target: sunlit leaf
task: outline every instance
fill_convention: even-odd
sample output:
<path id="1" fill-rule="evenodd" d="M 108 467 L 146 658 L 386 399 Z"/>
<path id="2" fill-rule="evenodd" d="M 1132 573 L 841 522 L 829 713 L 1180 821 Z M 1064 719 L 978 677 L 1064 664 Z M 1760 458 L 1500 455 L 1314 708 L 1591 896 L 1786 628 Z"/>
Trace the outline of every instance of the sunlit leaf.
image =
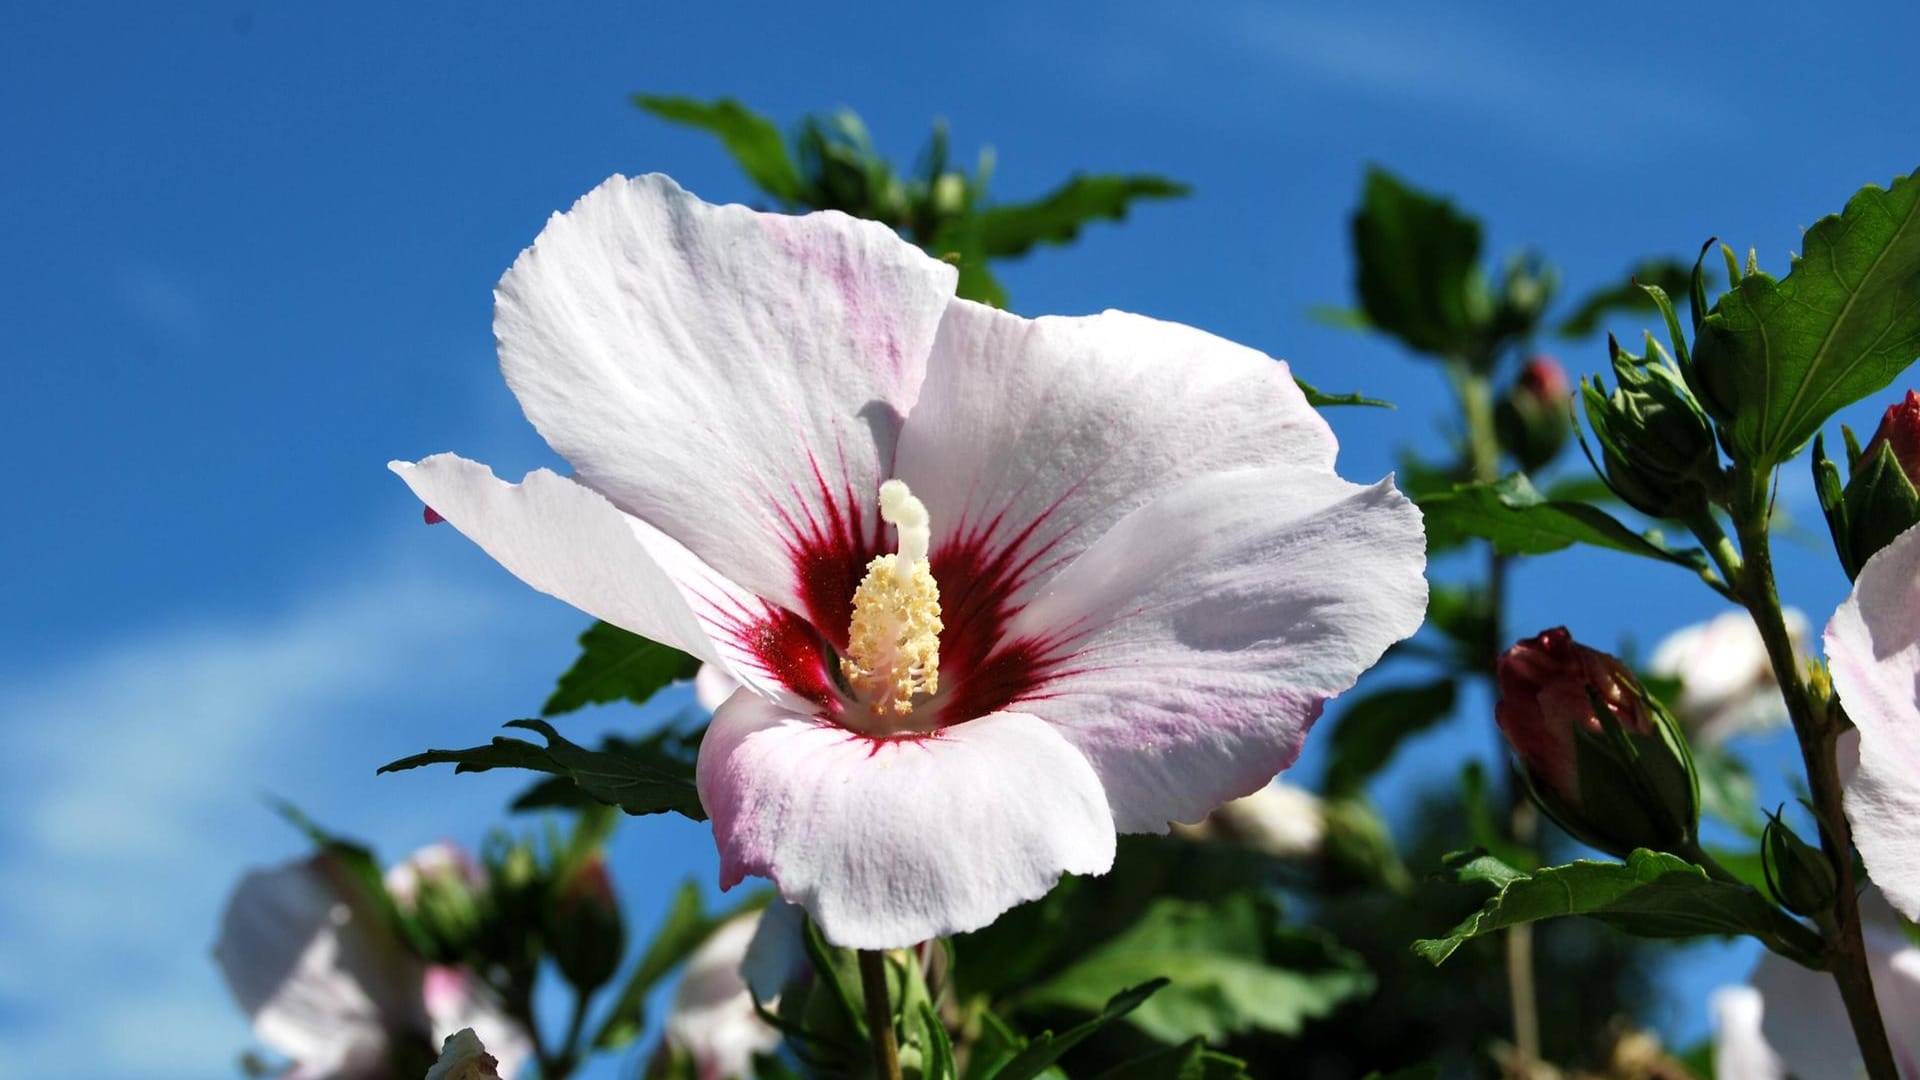
<path id="1" fill-rule="evenodd" d="M 621 700 L 642 703 L 672 682 L 692 678 L 700 666 L 697 660 L 676 649 L 649 640 L 606 622 L 596 622 L 580 636 L 581 654 L 557 682 L 556 688 L 542 708 L 543 715 L 554 716 L 574 711 L 588 704 L 601 704 Z"/>
<path id="2" fill-rule="evenodd" d="M 778 128 L 769 120 L 730 98 L 706 102 L 686 97 L 637 94 L 632 97 L 633 104 L 664 119 L 711 133 L 718 137 L 745 174 L 761 189 L 787 205 L 802 201 L 805 188 Z"/>
<path id="3" fill-rule="evenodd" d="M 1190 193 L 1190 186 L 1154 175 L 1077 175 L 1045 196 L 1030 202 L 999 204 L 978 212 L 976 236 L 982 252 L 991 259 L 1023 255 L 1039 244 L 1064 244 L 1076 238 L 1084 225 L 1097 220 L 1123 221 L 1131 204 L 1138 200 L 1182 197 Z"/>
<path id="4" fill-rule="evenodd" d="M 1442 355 L 1462 355 L 1477 344 L 1483 314 L 1476 309 L 1482 228 L 1477 220 L 1459 211 L 1452 203 L 1413 188 L 1384 170 L 1374 168 L 1368 172 L 1362 204 L 1352 221 L 1352 237 L 1357 266 L 1356 288 L 1367 321 L 1418 351 Z"/>

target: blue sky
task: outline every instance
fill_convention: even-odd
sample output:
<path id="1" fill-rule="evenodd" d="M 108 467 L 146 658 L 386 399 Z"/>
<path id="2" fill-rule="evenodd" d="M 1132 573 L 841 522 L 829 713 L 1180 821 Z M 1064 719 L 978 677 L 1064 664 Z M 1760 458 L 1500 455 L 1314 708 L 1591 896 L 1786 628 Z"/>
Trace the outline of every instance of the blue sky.
<path id="1" fill-rule="evenodd" d="M 861 110 L 882 145 L 905 157 L 945 115 L 961 150 L 992 143 L 1000 193 L 1031 196 L 1075 168 L 1164 171 L 1195 184 L 1196 194 L 1005 273 L 1017 307 L 1029 313 L 1130 309 L 1191 323 L 1287 357 L 1314 383 L 1400 400 L 1401 411 L 1335 414 L 1349 476 L 1378 477 L 1401 442 L 1433 443 L 1437 378 L 1389 346 L 1312 324 L 1305 309 L 1349 295 L 1345 221 L 1366 162 L 1381 162 L 1488 215 L 1494 252 L 1533 243 L 1557 260 L 1573 293 L 1614 277 L 1641 254 L 1682 253 L 1719 234 L 1781 269 L 1802 228 L 1860 186 L 1913 168 L 1910 56 L 1920 10 L 1899 2 L 1842 14 L 1780 4 L 1709 14 L 1682 6 L 1454 5 L 968 5 L 922 19 L 894 6 L 568 4 L 10 5 L 0 14 L 0 442 L 13 510 L 0 536 L 8 618 L 0 621 L 0 956 L 0 1055 L 25 1076 L 226 1077 L 247 1034 L 206 961 L 220 902 L 243 867 L 293 856 L 301 845 L 259 802 L 271 790 L 394 854 L 441 836 L 475 840 L 516 781 L 438 773 L 374 778 L 374 765 L 428 745 L 467 744 L 537 707 L 584 619 L 519 585 L 452 533 L 428 528 L 384 461 L 454 448 L 508 475 L 553 462 L 499 380 L 490 352 L 490 285 L 547 217 L 612 172 L 662 171 L 716 202 L 749 194 L 715 146 L 631 110 L 632 90 L 736 96 L 782 119 L 842 103 Z M 1714 597 L 1664 569 L 1605 555 L 1565 555 L 1519 570 L 1516 628 L 1566 623 L 1590 641 L 1645 640 L 1718 609 Z M 689 823 L 645 822 L 622 833 L 619 871 L 644 924 L 670 879 L 713 875 L 708 838 Z M 1786 593 L 1822 622 L 1845 582 L 1817 546 L 1787 547 Z M 1682 984 L 1699 988 L 1741 974 L 1744 953 L 1719 949 Z M 1405 756 L 1381 791 L 1389 802 L 1419 783 L 1425 751 Z M 1816 529 L 1799 466 L 1782 481 L 1785 501 Z M 1664 1014 L 1673 1031 L 1698 1033 L 1699 1003 L 1682 997 Z M 611 709 L 569 721 L 577 735 L 637 719 Z M 1592 344 L 1561 354 L 1576 373 L 1602 365 Z"/>

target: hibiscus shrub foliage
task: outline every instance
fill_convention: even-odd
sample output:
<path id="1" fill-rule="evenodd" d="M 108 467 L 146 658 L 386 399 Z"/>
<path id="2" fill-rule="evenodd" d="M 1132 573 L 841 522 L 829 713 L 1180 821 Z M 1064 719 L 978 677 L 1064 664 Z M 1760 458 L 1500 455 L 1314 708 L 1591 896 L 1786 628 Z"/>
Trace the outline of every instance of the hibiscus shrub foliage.
<path id="1" fill-rule="evenodd" d="M 1326 408 L 1383 403 L 1313 389 L 1281 362 L 1194 329 L 1127 315 L 1031 320 L 1015 315 L 993 268 L 1189 190 L 1158 174 L 1079 174 L 1024 202 L 991 193 L 992 152 L 957 167 L 941 124 L 911 170 L 896 167 L 845 109 L 782 127 L 735 101 L 636 95 L 650 117 L 711 133 L 760 195 L 762 208 L 711 207 L 662 177 L 610 180 L 550 223 L 496 291 L 502 369 L 531 421 L 574 469 L 509 483 L 452 454 L 393 466 L 430 509 L 524 580 L 594 617 L 540 715 L 467 749 L 431 749 L 386 765 L 535 773 L 510 808 L 536 827 L 496 833 L 477 857 L 440 845 L 393 866 L 290 811 L 316 852 L 240 884 L 216 956 L 267 1049 L 306 1076 L 565 1077 L 608 1054 L 655 1080 L 814 1077 L 957 1080 L 1466 1076 L 1769 1077 L 1857 1072 L 1888 1080 L 1916 1056 L 1920 815 L 1920 393 L 1895 404 L 1870 439 L 1828 431 L 1840 410 L 1888 391 L 1920 353 L 1920 177 L 1865 188 L 1810 228 L 1783 274 L 1711 242 L 1693 259 L 1623 257 L 1618 281 L 1571 300 L 1539 252 L 1489 259 L 1478 218 L 1382 169 L 1369 171 L 1352 217 L 1353 305 L 1319 314 L 1436 366 L 1450 388 L 1443 447 L 1404 450 L 1396 475 L 1367 486 L 1340 477 Z M 1507 618 L 1512 565 L 1581 545 L 1650 561 L 1725 598 L 1729 612 L 1631 660 Z M 712 825 L 726 901 L 687 881 L 651 926 L 628 922 L 603 862 L 616 823 L 668 812 Z M 1770 554 L 1780 470 L 1806 455 L 1842 570 L 1857 583 L 1814 651 L 1805 617 L 1781 603 Z M 1715 995 L 1716 1044 L 1666 1047 L 1653 1032 L 1655 940 L 1748 937 L 1766 950 L 1752 984 Z M 1802 804 L 1762 810 L 1738 740 L 1790 724 L 1803 757 Z M 1448 762 L 1420 770 L 1387 816 L 1373 800 L 1413 752 Z M 549 721 L 584 709 L 618 733 L 576 742 Z M 1591 360 L 1577 386 L 1541 346 L 1549 338 Z M 1312 780 L 1283 776 L 1310 737 L 1320 745 Z M 1634 343 L 1600 331 L 1637 322 L 1650 328 Z M 690 683 L 698 704 L 655 718 Z M 535 1008 L 542 979 L 567 991 Z"/>

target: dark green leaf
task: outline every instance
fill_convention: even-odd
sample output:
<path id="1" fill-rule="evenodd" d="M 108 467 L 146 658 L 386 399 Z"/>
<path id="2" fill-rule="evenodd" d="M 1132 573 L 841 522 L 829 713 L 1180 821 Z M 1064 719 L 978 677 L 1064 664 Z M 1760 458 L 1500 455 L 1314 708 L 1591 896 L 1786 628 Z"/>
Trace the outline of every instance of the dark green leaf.
<path id="1" fill-rule="evenodd" d="M 1432 1064 L 1424 1064 L 1396 1070 L 1390 1073 L 1372 1072 L 1364 1080 L 1437 1080 L 1439 1073 L 1439 1066 Z"/>
<path id="2" fill-rule="evenodd" d="M 1117 993 L 1109 998 L 1094 1017 L 1058 1035 L 1046 1031 L 1034 1038 L 1000 1070 L 993 1074 L 995 1080 L 1032 1080 L 1050 1067 L 1076 1045 L 1114 1022 L 1132 1014 L 1169 983 L 1165 978 L 1157 978 Z"/>
<path id="3" fill-rule="evenodd" d="M 533 783 L 509 804 L 509 811 L 517 813 L 550 810 L 575 810 L 606 805 L 586 794 L 568 775 L 547 776 Z"/>
<path id="4" fill-rule="evenodd" d="M 1002 1068 L 1027 1046 L 1027 1041 L 1012 1030 L 1006 1022 L 989 1010 L 982 1010 L 978 1016 L 979 1029 L 969 1049 L 963 1080 L 993 1080 Z"/>
<path id="5" fill-rule="evenodd" d="M 916 1011 L 918 1039 L 925 1060 L 921 1074 L 924 1080 L 953 1080 L 958 1074 L 953 1047 L 946 1028 L 930 1003 L 922 1002 Z"/>
<path id="6" fill-rule="evenodd" d="M 683 97 L 637 94 L 631 99 L 635 105 L 671 122 L 703 130 L 717 136 L 747 176 L 765 192 L 788 206 L 802 201 L 805 188 L 776 125 L 730 98 L 709 102 Z"/>
<path id="7" fill-rule="evenodd" d="M 1648 937 L 1688 937 L 1702 935 L 1751 935 L 1781 954 L 1806 962 L 1815 960 L 1822 946 L 1817 935 L 1776 908 L 1751 887 L 1710 878 L 1706 871 L 1677 856 L 1643 849 L 1633 852 L 1626 863 L 1579 861 L 1526 874 L 1484 856 L 1460 867 L 1464 879 L 1495 884 L 1498 891 L 1485 905 L 1441 938 L 1416 942 L 1414 951 L 1436 965 L 1444 961 L 1468 939 L 1515 925 L 1568 915 L 1587 915 L 1626 933 Z"/>
<path id="8" fill-rule="evenodd" d="M 1294 380 L 1306 397 L 1309 405 L 1318 408 L 1333 406 L 1367 406 L 1389 408 L 1394 408 L 1391 402 L 1367 397 L 1359 393 L 1329 394 L 1321 391 L 1296 375 Z"/>
<path id="9" fill-rule="evenodd" d="M 553 716 L 571 712 L 589 704 L 601 704 L 619 700 L 643 703 L 659 690 L 676 681 L 693 678 L 700 662 L 676 649 L 649 640 L 606 622 L 597 622 L 580 636 L 581 654 L 558 681 L 556 688 L 543 707 L 543 715 Z"/>
<path id="10" fill-rule="evenodd" d="M 1153 905 L 1135 925 L 1021 997 L 1023 1004 L 1094 1009 L 1114 988 L 1161 976 L 1171 980 L 1166 990 L 1128 1017 L 1131 1024 L 1157 1040 L 1174 1044 L 1195 1037 L 1215 1038 L 1255 1029 L 1294 1035 L 1311 1018 L 1325 1015 L 1341 1003 L 1371 990 L 1373 979 L 1355 957 L 1318 932 L 1284 925 L 1272 900 L 1262 895 L 1242 892 L 1212 903 L 1166 899 Z"/>
<path id="11" fill-rule="evenodd" d="M 1099 1074 L 1096 1080 L 1246 1080 L 1245 1061 L 1208 1049 L 1204 1040 L 1196 1038 L 1185 1043 L 1119 1065 Z"/>
<path id="12" fill-rule="evenodd" d="M 1029 202 L 997 205 L 979 212 L 976 233 L 981 252 L 990 259 L 1023 255 L 1039 244 L 1063 244 L 1074 240 L 1084 225 L 1094 220 L 1123 220 L 1134 200 L 1183 197 L 1191 191 L 1189 186 L 1154 175 L 1077 175 L 1041 199 Z"/>
<path id="13" fill-rule="evenodd" d="M 1707 567 L 1705 555 L 1696 549 L 1672 549 L 1663 544 L 1656 533 L 1639 534 L 1602 510 L 1583 503 L 1547 499 L 1539 494 L 1523 474 L 1513 474 L 1494 484 L 1461 484 L 1447 494 L 1432 496 L 1422 501 L 1430 545 L 1463 537 L 1478 537 L 1489 541 L 1503 555 L 1536 555 L 1559 551 L 1577 542 L 1672 563 L 1699 572 Z"/>
<path id="14" fill-rule="evenodd" d="M 1433 726 L 1451 712 L 1455 699 L 1455 684 L 1450 678 L 1423 685 L 1388 689 L 1362 696 L 1348 704 L 1339 717 L 1331 738 L 1331 759 L 1324 787 L 1329 795 L 1349 794 L 1364 786 L 1368 779 L 1388 764 L 1401 741 Z"/>
<path id="15" fill-rule="evenodd" d="M 510 721 L 506 726 L 535 731 L 548 741 L 545 747 L 507 736 L 497 736 L 488 745 L 458 750 L 430 750 L 381 766 L 380 773 L 401 771 L 432 764 L 454 764 L 457 772 L 478 772 L 498 768 L 519 768 L 568 777 L 591 797 L 635 815 L 673 811 L 698 821 L 706 819 L 695 786 L 689 736 L 665 731 L 635 742 L 608 738 L 597 751 L 569 742 L 543 720 Z"/>
<path id="16" fill-rule="evenodd" d="M 1897 178 L 1888 190 L 1870 185 L 1853 196 L 1842 213 L 1822 218 L 1804 233 L 1803 252 L 1783 279 L 1752 272 L 1721 297 L 1700 329 L 1692 361 L 1738 456 L 1762 471 L 1792 456 L 1835 412 L 1888 386 L 1920 353 L 1920 172 Z"/>
<path id="17" fill-rule="evenodd" d="M 1617 312 L 1652 313 L 1657 307 L 1641 286 L 1653 284 L 1672 296 L 1688 292 L 1693 267 L 1678 260 L 1664 258 L 1647 260 L 1637 263 L 1628 276 L 1614 284 L 1600 288 L 1588 294 L 1556 330 L 1560 336 L 1572 339 L 1587 337 L 1597 329 L 1602 319 Z"/>
<path id="18" fill-rule="evenodd" d="M 1367 320 L 1419 352 L 1458 356 L 1476 348 L 1485 315 L 1476 296 L 1483 289 L 1477 265 L 1482 242 L 1479 222 L 1457 210 L 1453 204 L 1415 189 L 1377 167 L 1368 173 L 1362 205 L 1351 223 L 1357 269 L 1356 288 Z"/>

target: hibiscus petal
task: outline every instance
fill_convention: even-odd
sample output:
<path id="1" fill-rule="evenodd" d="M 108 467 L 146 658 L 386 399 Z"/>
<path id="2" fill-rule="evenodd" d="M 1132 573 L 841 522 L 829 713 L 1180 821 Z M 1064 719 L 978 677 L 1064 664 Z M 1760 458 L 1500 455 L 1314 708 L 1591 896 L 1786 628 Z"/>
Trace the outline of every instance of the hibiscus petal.
<path id="1" fill-rule="evenodd" d="M 497 994 L 475 974 L 465 968 L 437 965 L 426 969 L 422 993 L 434 1042 L 442 1043 L 463 1030 L 474 1035 L 496 1061 L 498 1075 L 509 1080 L 518 1075 L 523 1064 L 533 1056 L 532 1038 L 521 1025 L 507 1015 Z"/>
<path id="2" fill-rule="evenodd" d="M 1714 1025 L 1713 1064 L 1715 1080 L 1786 1080 L 1786 1068 L 1763 1034 L 1764 999 L 1760 992 L 1749 986 L 1728 986 L 1716 990 L 1709 999 Z"/>
<path id="3" fill-rule="evenodd" d="M 390 1031 L 426 1030 L 426 1021 L 419 998 L 419 968 L 407 957 L 400 942 L 379 927 L 369 904 L 360 898 L 350 877 L 332 856 L 322 855 L 244 876 L 228 903 L 214 955 L 239 1006 L 249 1014 L 261 1041 L 315 1075 L 351 1074 L 384 1065 Z"/>
<path id="4" fill-rule="evenodd" d="M 1046 587 L 1009 627 L 1007 650 L 1057 656 L 1008 707 L 1042 716 L 1089 756 L 1105 787 L 1122 832 L 1165 832 L 1169 822 L 1197 822 L 1218 804 L 1256 791 L 1292 763 L 1326 699 L 1346 689 L 1393 644 L 1418 629 L 1426 607 L 1425 548 L 1420 512 L 1386 479 L 1368 488 L 1313 470 L 1272 468 L 1223 473 L 1194 480 L 1123 519 Z"/>
<path id="5" fill-rule="evenodd" d="M 1282 361 L 1187 326 L 1114 311 L 1090 317 L 1029 319 L 957 299 L 941 324 L 922 390 L 901 437 L 897 473 L 928 506 L 934 527 L 935 573 L 946 594 L 961 586 L 954 572 L 989 578 L 1010 608 L 1094 541 L 1119 518 L 1189 478 L 1239 467 L 1287 465 L 1331 471 L 1338 445 L 1323 418 L 1310 407 Z"/>
<path id="6" fill-rule="evenodd" d="M 614 177 L 553 219 L 497 286 L 495 324 L 502 370 L 528 418 L 587 484 L 685 545 L 720 572 L 761 596 L 813 617 L 796 560 L 814 545 L 871 547 L 881 534 L 873 499 L 892 462 L 900 421 L 915 400 L 936 328 L 953 291 L 957 273 L 880 225 L 832 212 L 793 216 L 704 204 L 664 176 Z M 845 624 L 843 596 L 832 617 Z"/>
<path id="7" fill-rule="evenodd" d="M 397 461 L 389 465 L 423 500 L 519 579 L 596 617 L 719 666 L 736 679 L 793 706 L 801 708 L 807 688 L 828 682 L 815 650 L 791 648 L 781 635 L 794 632 L 794 621 L 714 571 L 664 534 L 620 510 L 599 493 L 573 480 L 539 469 L 516 485 L 498 480 L 486 466 L 447 453 L 412 464 Z M 812 671 L 803 667 L 807 657 L 815 657 Z"/>
<path id="8" fill-rule="evenodd" d="M 1910 918 L 1920 918 L 1920 833 L 1913 824 L 1920 820 L 1920 526 L 1903 533 L 1862 568 L 1854 587 L 1829 624 L 1824 638 L 1835 687 L 1860 737 L 1859 766 L 1847 783 L 1846 808 L 1856 842 L 1872 878 L 1894 906 Z"/>
<path id="9" fill-rule="evenodd" d="M 1063 873 L 1101 874 L 1111 866 L 1116 838 L 1106 799 L 1088 761 L 1050 726 L 1031 716 L 1009 713 L 986 716 L 927 737 L 877 740 L 777 708 L 751 695 L 735 694 L 717 712 L 699 753 L 698 782 L 722 857 L 722 887 L 730 887 L 749 874 L 770 877 L 785 898 L 808 911 L 829 941 L 851 948 L 893 948 L 984 926 L 1010 907 L 1043 895 Z"/>

